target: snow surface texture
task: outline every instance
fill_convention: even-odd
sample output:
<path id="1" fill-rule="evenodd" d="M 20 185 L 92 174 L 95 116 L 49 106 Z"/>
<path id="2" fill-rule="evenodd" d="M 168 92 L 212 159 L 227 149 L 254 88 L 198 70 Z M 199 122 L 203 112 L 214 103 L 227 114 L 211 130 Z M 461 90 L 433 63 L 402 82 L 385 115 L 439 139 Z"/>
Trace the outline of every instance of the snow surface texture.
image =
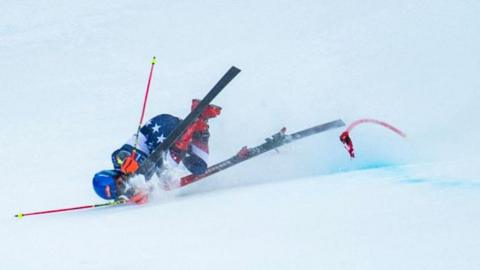
<path id="1" fill-rule="evenodd" d="M 0 214 L 0 269 L 381 269 L 480 269 L 480 182 L 478 133 L 480 71 L 480 2 L 471 0 L 379 1 L 248 1 L 59 1 L 0 1 L 0 101 L 0 139 L 2 180 Z M 229 157 L 244 145 L 255 145 L 284 126 L 293 131 L 342 117 L 347 123 L 363 117 L 377 118 L 395 124 L 409 135 L 406 141 L 379 126 L 359 126 L 352 134 L 359 158 L 350 160 L 338 139 L 341 129 L 321 134 L 252 160 L 177 192 L 166 193 L 142 207 L 122 207 L 13 219 L 13 214 L 101 202 L 90 186 L 94 172 L 110 167 L 109 154 L 136 131 L 151 58 L 154 54 L 158 58 L 146 118 L 165 112 L 181 116 L 188 114 L 191 98 L 202 97 L 232 64 L 244 70 L 214 102 L 225 108 L 221 116 L 211 122 L 211 163 Z"/>

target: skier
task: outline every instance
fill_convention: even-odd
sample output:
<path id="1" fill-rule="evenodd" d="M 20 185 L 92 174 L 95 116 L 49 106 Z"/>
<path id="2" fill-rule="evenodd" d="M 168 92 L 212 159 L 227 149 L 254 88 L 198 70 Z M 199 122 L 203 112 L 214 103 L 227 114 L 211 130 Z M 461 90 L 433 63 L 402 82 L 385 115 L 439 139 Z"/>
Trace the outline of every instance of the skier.
<path id="1" fill-rule="evenodd" d="M 142 162 L 149 156 L 156 147 L 162 143 L 182 120 L 170 114 L 160 114 L 149 120 L 140 130 L 138 137 L 134 135 L 120 148 L 112 153 L 113 170 L 104 170 L 97 173 L 93 179 L 93 186 L 96 193 L 101 197 L 108 200 L 110 199 L 126 201 L 130 200 L 139 203 L 144 203 L 147 199 L 147 194 L 137 190 L 125 182 L 126 176 L 141 172 L 137 171 Z M 221 107 L 210 104 L 202 113 L 196 121 L 189 126 L 185 132 L 174 144 L 169 150 L 166 155 L 165 161 L 171 166 L 183 166 L 194 175 L 199 175 L 205 172 L 208 166 L 207 163 L 209 150 L 208 143 L 210 134 L 209 131 L 208 119 L 217 117 L 221 112 Z M 200 100 L 193 99 L 191 108 L 192 110 L 198 106 Z M 162 164 L 157 164 L 157 168 L 161 168 Z"/>

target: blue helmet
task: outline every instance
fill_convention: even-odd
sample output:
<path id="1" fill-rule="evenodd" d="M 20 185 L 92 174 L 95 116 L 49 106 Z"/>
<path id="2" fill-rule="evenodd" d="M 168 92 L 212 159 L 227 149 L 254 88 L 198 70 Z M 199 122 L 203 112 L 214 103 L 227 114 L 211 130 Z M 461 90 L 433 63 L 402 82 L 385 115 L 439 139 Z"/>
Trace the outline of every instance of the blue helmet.
<path id="1" fill-rule="evenodd" d="M 117 170 L 104 170 L 94 175 L 93 182 L 93 187 L 97 195 L 104 199 L 116 199 L 118 195 L 117 192 L 116 179 L 120 176 L 121 172 Z"/>

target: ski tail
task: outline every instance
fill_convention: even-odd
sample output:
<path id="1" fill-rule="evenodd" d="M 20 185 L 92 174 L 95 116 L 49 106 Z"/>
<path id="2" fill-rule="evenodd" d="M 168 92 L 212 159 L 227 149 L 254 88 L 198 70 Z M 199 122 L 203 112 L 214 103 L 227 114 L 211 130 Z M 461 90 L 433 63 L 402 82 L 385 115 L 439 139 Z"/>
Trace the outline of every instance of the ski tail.
<path id="1" fill-rule="evenodd" d="M 200 175 L 195 175 L 191 174 L 181 178 L 180 183 L 180 187 L 186 186 L 190 184 L 231 167 L 252 158 L 281 146 L 309 136 L 344 126 L 346 124 L 340 119 L 333 121 L 302 130 L 292 134 L 286 134 L 286 129 L 284 128 L 279 132 L 266 139 L 266 142 L 255 147 L 250 148 L 244 147 L 236 154 L 230 158 L 209 167 L 206 172 Z"/>

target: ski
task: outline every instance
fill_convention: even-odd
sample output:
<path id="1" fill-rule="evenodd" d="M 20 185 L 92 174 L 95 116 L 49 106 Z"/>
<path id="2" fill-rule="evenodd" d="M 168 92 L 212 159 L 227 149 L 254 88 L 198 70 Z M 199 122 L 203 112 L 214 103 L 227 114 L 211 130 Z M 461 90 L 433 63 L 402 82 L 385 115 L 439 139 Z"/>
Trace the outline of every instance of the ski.
<path id="1" fill-rule="evenodd" d="M 146 179 L 150 179 L 155 171 L 157 164 L 160 164 L 164 157 L 164 153 L 174 144 L 177 139 L 181 137 L 186 130 L 198 117 L 217 95 L 242 71 L 233 65 L 214 86 L 200 102 L 198 106 L 187 115 L 184 119 L 167 137 L 157 148 L 153 150 L 149 157 L 141 164 L 137 172 L 144 175 Z"/>
<path id="2" fill-rule="evenodd" d="M 282 128 L 279 132 L 266 139 L 264 143 L 252 148 L 243 147 L 239 152 L 230 158 L 209 167 L 206 172 L 200 175 L 194 175 L 192 174 L 181 178 L 180 183 L 180 187 L 186 186 L 214 174 L 257 156 L 286 144 L 299 140 L 303 138 L 329 130 L 335 128 L 345 126 L 345 123 L 340 119 L 319 125 L 291 134 L 286 134 L 286 128 Z"/>

